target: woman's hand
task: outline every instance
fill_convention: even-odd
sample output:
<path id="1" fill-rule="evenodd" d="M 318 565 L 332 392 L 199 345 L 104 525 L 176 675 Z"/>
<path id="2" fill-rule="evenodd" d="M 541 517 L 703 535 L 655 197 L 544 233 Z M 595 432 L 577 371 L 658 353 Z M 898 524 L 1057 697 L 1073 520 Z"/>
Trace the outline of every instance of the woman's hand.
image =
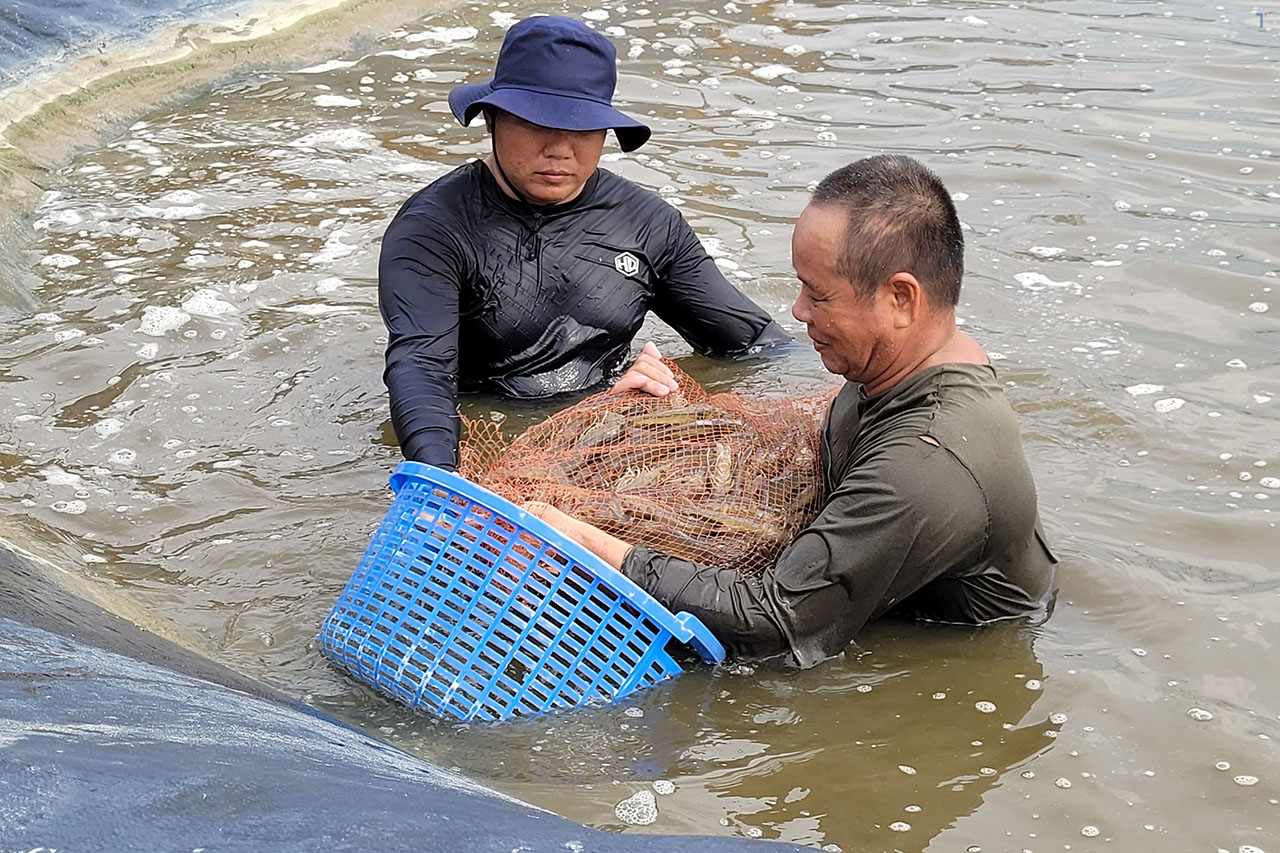
<path id="1" fill-rule="evenodd" d="M 662 356 L 657 348 L 652 342 L 648 342 L 635 362 L 621 378 L 613 385 L 612 392 L 635 390 L 659 397 L 664 397 L 678 389 L 673 373 L 661 360 Z"/>

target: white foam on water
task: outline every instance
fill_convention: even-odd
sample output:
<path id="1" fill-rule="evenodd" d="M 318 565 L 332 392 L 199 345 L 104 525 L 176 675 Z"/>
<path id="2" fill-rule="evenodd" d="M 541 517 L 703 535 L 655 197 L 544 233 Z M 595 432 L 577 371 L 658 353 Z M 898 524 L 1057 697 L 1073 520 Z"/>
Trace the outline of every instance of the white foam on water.
<path id="1" fill-rule="evenodd" d="M 1144 383 L 1140 383 L 1124 388 L 1127 392 L 1134 396 L 1141 396 L 1158 393 L 1164 390 L 1165 386 L 1154 384 Z"/>
<path id="2" fill-rule="evenodd" d="M 57 253 L 48 255 L 43 258 L 39 262 L 41 266 L 52 267 L 58 269 L 65 269 L 82 263 L 80 259 L 70 255 Z"/>
<path id="3" fill-rule="evenodd" d="M 1214 716 L 1212 712 L 1194 707 L 1187 710 L 1187 715 L 1195 721 L 1204 722 L 1212 720 Z"/>
<path id="4" fill-rule="evenodd" d="M 171 221 L 175 220 L 199 218 L 207 212 L 205 206 L 196 202 L 200 197 L 192 191 L 180 190 L 162 196 L 152 204 L 142 204 L 135 207 L 134 212 L 138 217 Z M 170 236 L 164 235 L 161 240 Z"/>
<path id="5" fill-rule="evenodd" d="M 359 99 L 341 95 L 325 94 L 313 96 L 313 102 L 316 106 L 323 107 L 354 107 L 361 106 L 364 102 Z"/>
<path id="6" fill-rule="evenodd" d="M 909 823 L 902 821 L 896 821 L 889 824 L 889 829 L 896 832 L 906 832 L 911 830 L 911 826 Z"/>
<path id="7" fill-rule="evenodd" d="M 807 52 L 807 49 L 801 45 L 797 44 L 787 46 L 783 50 L 783 52 L 788 55 L 794 57 L 802 55 Z"/>
<path id="8" fill-rule="evenodd" d="M 180 328 L 191 320 L 190 315 L 178 308 L 170 306 L 146 306 L 143 310 L 143 315 L 139 327 L 139 333 L 156 337 L 163 337 L 169 332 Z"/>
<path id="9" fill-rule="evenodd" d="M 57 501 L 50 505 L 50 508 L 56 512 L 72 515 L 76 515 L 83 514 L 87 509 L 87 504 L 82 500 L 71 500 L 69 501 Z"/>
<path id="10" fill-rule="evenodd" d="M 326 264 L 350 256 L 358 250 L 359 246 L 344 242 L 345 237 L 351 236 L 349 231 L 340 229 L 331 233 L 326 239 L 321 249 L 310 258 L 308 262 L 312 264 Z"/>
<path id="11" fill-rule="evenodd" d="M 304 316 L 315 317 L 342 314 L 356 313 L 359 309 L 354 306 L 319 304 L 305 304 L 276 308 L 280 312 Z"/>
<path id="12" fill-rule="evenodd" d="M 995 704 L 985 700 L 975 703 L 974 707 L 979 711 L 983 713 L 991 713 L 995 712 L 997 708 Z"/>
<path id="13" fill-rule="evenodd" d="M 434 71 L 428 68 L 422 68 L 414 71 L 412 76 L 415 81 L 420 82 L 424 82 L 436 79 L 438 78 L 438 74 Z"/>
<path id="14" fill-rule="evenodd" d="M 516 22 L 516 17 L 513 13 L 498 11 L 491 11 L 489 14 L 494 25 L 501 27 L 505 29 L 510 27 Z"/>
<path id="15" fill-rule="evenodd" d="M 610 17 L 610 13 L 604 9 L 594 9 L 581 13 L 581 17 L 586 20 L 597 21 L 602 21 L 606 20 Z"/>
<path id="16" fill-rule="evenodd" d="M 171 191 L 160 196 L 155 200 L 157 204 L 174 205 L 188 205 L 193 204 L 201 200 L 201 194 L 193 190 L 181 189 Z"/>
<path id="17" fill-rule="evenodd" d="M 108 461 L 117 465 L 131 465 L 136 461 L 137 455 L 135 451 L 126 448 L 122 448 L 115 451 L 108 457 Z"/>
<path id="18" fill-rule="evenodd" d="M 985 28 L 989 26 L 989 22 L 972 15 L 967 15 L 961 19 L 961 23 L 978 28 Z"/>
<path id="19" fill-rule="evenodd" d="M 382 51 L 376 54 L 378 56 L 388 56 L 401 59 L 408 61 L 412 61 L 429 58 L 442 52 L 436 49 L 422 47 L 420 48 L 405 50 L 392 50 Z"/>
<path id="20" fill-rule="evenodd" d="M 74 226 L 83 222 L 83 217 L 77 212 L 73 210 L 62 210 L 52 212 L 36 220 L 32 224 L 33 230 L 40 231 L 45 230 L 51 225 L 59 225 Z"/>
<path id="21" fill-rule="evenodd" d="M 48 324 L 63 322 L 63 318 L 56 313 L 44 312 L 33 315 L 32 319 L 37 322 Z"/>
<path id="22" fill-rule="evenodd" d="M 1029 254 L 1042 258 L 1049 258 L 1058 256 L 1064 254 L 1066 250 L 1059 247 L 1033 246 L 1028 249 Z"/>
<path id="23" fill-rule="evenodd" d="M 338 150 L 370 150 L 378 147 L 379 143 L 373 134 L 357 128 L 333 128 L 307 134 L 288 143 L 290 146 L 309 149 Z"/>
<path id="24" fill-rule="evenodd" d="M 616 804 L 614 811 L 617 818 L 626 824 L 637 826 L 649 825 L 655 822 L 658 816 L 658 809 L 655 795 L 652 791 L 642 790 Z"/>
<path id="25" fill-rule="evenodd" d="M 209 287 L 198 290 L 182 303 L 181 309 L 191 315 L 209 317 L 214 317 L 236 312 L 236 307 L 231 303 L 220 298 L 221 294 Z"/>
<path id="26" fill-rule="evenodd" d="M 432 41 L 445 44 L 450 44 L 474 39 L 478 35 L 478 31 L 475 27 L 464 26 L 451 28 L 443 27 L 433 27 L 423 32 L 406 35 L 405 40 L 411 43 L 417 43 L 425 41 Z"/>
<path id="27" fill-rule="evenodd" d="M 674 793 L 676 787 L 674 783 L 668 780 L 660 779 L 652 782 L 651 786 L 656 794 L 661 795 L 668 795 Z"/>
<path id="28" fill-rule="evenodd" d="M 910 776 L 913 776 L 917 774 L 917 770 L 913 766 L 902 764 L 904 765 L 898 765 L 898 769 L 903 773 Z"/>
<path id="29" fill-rule="evenodd" d="M 330 293 L 343 287 L 346 283 L 342 278 L 336 277 L 326 277 L 315 284 L 315 291 L 320 294 Z"/>
<path id="30" fill-rule="evenodd" d="M 1248 365 L 1242 360 L 1238 358 L 1234 358 L 1226 362 L 1227 367 L 1235 369 L 1246 369 Z"/>
<path id="31" fill-rule="evenodd" d="M 295 73 L 304 74 L 316 74 L 353 67 L 357 65 L 357 61 L 341 60 L 334 59 L 320 64 L 297 70 Z"/>
<path id="32" fill-rule="evenodd" d="M 152 342 L 140 345 L 134 353 L 140 358 L 148 360 L 155 358 L 158 354 L 159 344 Z"/>
<path id="33" fill-rule="evenodd" d="M 93 427 L 94 432 L 101 438 L 105 439 L 117 434 L 123 430 L 124 426 L 124 422 L 119 419 L 110 417 L 99 420 Z"/>
<path id="34" fill-rule="evenodd" d="M 84 337 L 86 333 L 78 329 L 67 329 L 58 331 L 54 333 L 54 338 L 55 342 L 60 343 Z"/>
<path id="35" fill-rule="evenodd" d="M 38 473 L 44 476 L 46 483 L 53 486 L 68 486 L 79 488 L 83 486 L 83 480 L 81 476 L 72 472 L 68 472 L 55 465 L 38 470 Z"/>
<path id="36" fill-rule="evenodd" d="M 778 64 L 771 64 L 757 67 L 752 69 L 750 73 L 754 76 L 766 80 L 772 80 L 787 74 L 794 73 L 794 69 L 790 67 Z"/>
<path id="37" fill-rule="evenodd" d="M 1264 313 L 1268 311 L 1269 307 L 1268 303 L 1259 301 L 1260 302 L 1253 302 L 1248 306 L 1249 310 L 1255 313 Z"/>
<path id="38" fill-rule="evenodd" d="M 1025 289 L 1038 292 L 1053 288 L 1069 288 L 1079 286 L 1073 281 L 1055 281 L 1041 273 L 1032 271 L 1027 271 L 1014 274 L 1014 279 Z"/>

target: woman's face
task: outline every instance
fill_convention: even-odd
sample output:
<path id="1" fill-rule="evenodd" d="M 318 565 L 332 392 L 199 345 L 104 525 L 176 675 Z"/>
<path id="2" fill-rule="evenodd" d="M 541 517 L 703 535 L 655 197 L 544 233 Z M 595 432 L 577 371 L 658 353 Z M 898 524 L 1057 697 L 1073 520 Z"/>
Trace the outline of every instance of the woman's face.
<path id="1" fill-rule="evenodd" d="M 534 124 L 502 111 L 495 111 L 491 130 L 494 151 L 507 178 L 525 199 L 536 204 L 559 204 L 575 198 L 596 169 L 603 150 L 606 131 L 569 131 L 549 128 Z"/>

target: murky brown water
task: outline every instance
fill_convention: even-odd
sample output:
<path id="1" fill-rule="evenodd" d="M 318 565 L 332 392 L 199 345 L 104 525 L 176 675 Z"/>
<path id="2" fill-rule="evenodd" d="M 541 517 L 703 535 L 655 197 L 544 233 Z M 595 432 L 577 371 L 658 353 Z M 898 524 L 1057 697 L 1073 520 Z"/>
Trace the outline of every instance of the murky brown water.
<path id="1" fill-rule="evenodd" d="M 1044 627 L 973 631 L 890 623 L 867 630 L 857 652 L 809 672 L 698 671 L 618 706 L 503 727 L 455 726 L 414 715 L 351 682 L 319 657 L 312 638 L 389 501 L 384 480 L 398 458 L 387 420 L 374 282 L 379 235 L 399 203 L 421 184 L 487 149 L 480 131 L 455 126 L 444 102 L 452 84 L 485 77 L 507 24 L 541 7 L 522 1 L 427 15 L 318 67 L 235 77 L 178 108 L 162 108 L 47 179 L 50 190 L 32 213 L 38 312 L 12 318 L 0 334 L 0 492 L 7 535 L 79 574 L 101 592 L 173 622 L 202 652 L 416 752 L 588 825 L 623 828 L 614 804 L 661 781 L 654 832 L 739 834 L 857 850 L 1280 850 L 1280 571 L 1280 366 L 1280 203 L 1280 24 L 1262 30 L 1250 5 L 1181 2 L 857 3 L 727 2 L 691 12 L 672 2 L 594 7 L 585 14 L 620 46 L 622 106 L 651 120 L 656 135 L 638 156 L 608 155 L 606 165 L 677 203 L 733 277 L 792 330 L 789 228 L 812 183 L 843 162 L 879 151 L 909 152 L 935 168 L 955 194 L 970 245 L 962 317 L 999 365 L 1021 419 L 1047 526 L 1064 559 L 1057 615 Z M 814 355 L 728 366 L 690 356 L 681 363 L 706 384 L 758 394 L 808 392 L 830 383 Z M 468 412 L 504 411 L 518 427 L 540 410 L 474 399 Z M 656 322 L 650 336 L 673 355 L 689 349 Z"/>

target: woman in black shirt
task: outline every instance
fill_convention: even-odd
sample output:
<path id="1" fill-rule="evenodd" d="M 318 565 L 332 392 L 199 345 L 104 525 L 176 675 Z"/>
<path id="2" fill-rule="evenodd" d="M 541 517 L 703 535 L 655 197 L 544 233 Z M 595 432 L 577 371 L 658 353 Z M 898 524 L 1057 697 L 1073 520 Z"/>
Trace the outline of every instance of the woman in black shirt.
<path id="1" fill-rule="evenodd" d="M 597 167 L 607 129 L 613 129 L 624 152 L 646 142 L 650 130 L 610 106 L 616 78 L 614 50 L 608 40 L 573 19 L 544 16 L 522 20 L 508 31 L 492 82 L 455 87 L 448 100 L 455 115 L 464 126 L 483 111 L 494 151 L 436 180 L 407 200 L 385 233 L 379 267 L 379 301 L 388 332 L 385 375 L 393 423 L 405 457 L 451 469 L 456 465 L 458 433 L 456 402 L 458 391 L 491 390 L 515 397 L 534 398 L 587 389 L 601 382 L 623 362 L 648 310 L 652 310 L 703 354 L 732 356 L 791 339 L 770 317 L 724 278 L 684 219 L 655 194 Z"/>

